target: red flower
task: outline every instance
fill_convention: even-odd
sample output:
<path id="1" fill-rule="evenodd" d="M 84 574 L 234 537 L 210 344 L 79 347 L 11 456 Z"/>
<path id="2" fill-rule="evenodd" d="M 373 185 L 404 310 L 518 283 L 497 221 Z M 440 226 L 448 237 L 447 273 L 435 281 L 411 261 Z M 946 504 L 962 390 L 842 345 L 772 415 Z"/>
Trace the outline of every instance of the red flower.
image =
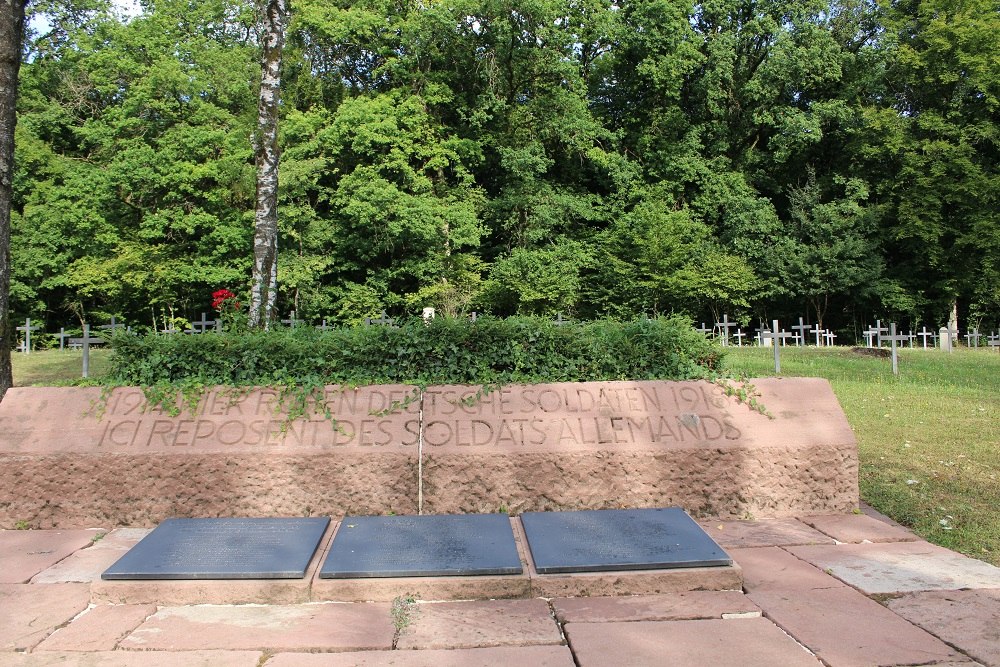
<path id="1" fill-rule="evenodd" d="M 227 289 L 224 288 L 216 291 L 212 295 L 212 308 L 220 312 L 224 309 L 229 310 L 239 310 L 240 304 L 236 299 L 236 295 Z"/>

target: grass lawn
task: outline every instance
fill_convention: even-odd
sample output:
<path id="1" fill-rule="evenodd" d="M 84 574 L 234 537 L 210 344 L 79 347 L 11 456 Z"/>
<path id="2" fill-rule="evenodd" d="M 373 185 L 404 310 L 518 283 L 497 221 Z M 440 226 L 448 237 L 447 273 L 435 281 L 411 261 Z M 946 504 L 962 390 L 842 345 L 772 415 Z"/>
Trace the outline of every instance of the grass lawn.
<path id="1" fill-rule="evenodd" d="M 906 349 L 900 351 L 900 377 L 892 376 L 890 360 L 861 355 L 846 348 L 824 349 L 783 347 L 780 362 L 783 376 L 813 376 L 828 378 L 859 440 L 861 496 L 866 502 L 935 543 L 1000 566 L 1000 355 L 994 350 L 959 349 L 952 353 Z M 725 363 L 732 372 L 758 376 L 774 376 L 773 351 L 761 348 L 732 348 Z"/>
<path id="2" fill-rule="evenodd" d="M 45 386 L 75 384 L 82 381 L 82 350 L 51 351 L 34 351 L 29 355 L 12 352 L 12 361 L 14 386 Z M 90 351 L 90 378 L 100 377 L 108 368 L 110 357 L 110 350 L 93 347 Z"/>
<path id="3" fill-rule="evenodd" d="M 846 348 L 822 349 L 785 347 L 782 351 L 782 374 L 788 376 L 812 376 L 828 378 L 856 434 L 859 443 L 861 496 L 866 502 L 939 545 L 1000 565 L 1000 355 L 996 351 L 959 349 L 952 353 L 905 349 L 900 352 L 900 377 L 892 376 L 889 360 L 857 354 Z M 66 384 L 80 381 L 82 353 L 50 351 L 24 355 L 13 353 L 14 382 L 16 386 Z M 725 364 L 731 371 L 759 377 L 773 375 L 773 354 L 768 348 L 730 348 Z M 91 377 L 99 376 L 109 365 L 109 351 L 91 350 Z"/>

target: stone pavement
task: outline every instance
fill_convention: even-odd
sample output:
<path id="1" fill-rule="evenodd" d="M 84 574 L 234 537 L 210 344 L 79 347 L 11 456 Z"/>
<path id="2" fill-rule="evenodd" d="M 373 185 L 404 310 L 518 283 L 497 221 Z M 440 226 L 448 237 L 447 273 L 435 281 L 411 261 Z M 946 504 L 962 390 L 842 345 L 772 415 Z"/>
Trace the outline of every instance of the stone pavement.
<path id="1" fill-rule="evenodd" d="M 531 596 L 531 587 L 515 586 L 510 599 L 431 601 L 407 600 L 413 580 L 401 581 L 394 601 L 342 602 L 318 600 L 307 584 L 283 588 L 227 586 L 225 582 L 101 583 L 99 574 L 147 532 L 143 529 L 0 531 L 0 665 L 225 666 L 269 667 L 374 665 L 434 666 L 528 666 L 701 665 L 744 667 L 803 666 L 1000 665 L 1000 569 L 932 545 L 872 512 L 867 515 L 820 516 L 756 521 L 702 521 L 707 532 L 728 551 L 742 570 L 742 590 L 698 590 L 698 583 L 685 579 L 685 590 L 616 597 Z M 611 584 L 594 589 L 615 591 L 616 572 L 600 575 Z M 254 604 L 221 604 L 233 600 L 257 599 Z"/>

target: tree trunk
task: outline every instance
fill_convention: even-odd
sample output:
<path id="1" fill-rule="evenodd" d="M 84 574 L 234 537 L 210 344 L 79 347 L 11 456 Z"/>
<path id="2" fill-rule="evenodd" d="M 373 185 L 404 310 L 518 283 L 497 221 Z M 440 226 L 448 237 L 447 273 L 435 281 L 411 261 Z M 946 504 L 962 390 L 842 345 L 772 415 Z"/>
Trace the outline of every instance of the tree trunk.
<path id="1" fill-rule="evenodd" d="M 280 91 L 280 66 L 288 13 L 286 0 L 263 0 L 260 14 L 262 51 L 261 66 L 262 73 L 259 97 L 257 133 L 255 145 L 257 176 L 254 243 L 254 256 L 249 317 L 251 327 L 266 329 L 276 317 L 278 226 L 277 206 L 279 151 L 278 144 L 278 122 Z"/>
<path id="2" fill-rule="evenodd" d="M 11 269 L 10 250 L 12 195 L 12 184 L 14 165 L 14 133 L 16 121 L 16 106 L 18 75 L 21 58 L 21 47 L 24 28 L 25 0 L 0 0 L 0 399 L 13 384 L 11 362 L 11 335 L 12 331 L 9 308 L 9 296 Z"/>

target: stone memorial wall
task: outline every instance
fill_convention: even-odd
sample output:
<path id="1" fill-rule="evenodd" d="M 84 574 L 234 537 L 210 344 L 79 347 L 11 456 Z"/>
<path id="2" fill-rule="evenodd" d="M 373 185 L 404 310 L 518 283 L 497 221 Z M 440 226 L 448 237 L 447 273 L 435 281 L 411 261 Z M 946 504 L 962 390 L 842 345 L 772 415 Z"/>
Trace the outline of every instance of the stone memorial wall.
<path id="1" fill-rule="evenodd" d="M 773 417 L 761 415 L 707 382 L 615 382 L 506 386 L 484 394 L 478 387 L 438 386 L 423 390 L 403 385 L 351 388 L 330 387 L 303 417 L 288 422 L 275 390 L 207 391 L 196 407 L 174 416 L 148 403 L 140 389 L 120 388 L 105 396 L 95 388 L 14 388 L 0 406 L 0 528 L 24 521 L 35 527 L 120 524 L 151 525 L 168 517 L 281 516 L 449 513 L 681 506 L 697 516 L 767 517 L 849 511 L 858 505 L 856 441 L 826 380 L 792 378 L 756 380 L 761 401 Z"/>

